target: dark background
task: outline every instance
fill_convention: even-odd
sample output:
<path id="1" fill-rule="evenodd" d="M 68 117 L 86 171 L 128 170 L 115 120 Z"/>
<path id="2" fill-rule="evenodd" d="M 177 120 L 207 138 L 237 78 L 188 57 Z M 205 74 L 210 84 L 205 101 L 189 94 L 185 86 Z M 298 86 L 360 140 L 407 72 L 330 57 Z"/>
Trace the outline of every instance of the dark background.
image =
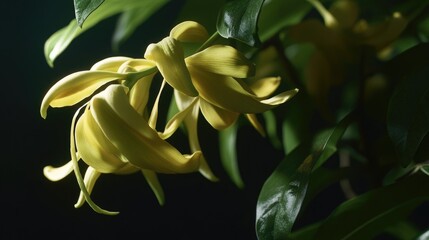
<path id="1" fill-rule="evenodd" d="M 0 239 L 86 239 L 90 238 L 103 239 L 256 239 L 254 227 L 257 196 L 262 185 L 282 156 L 252 129 L 244 127 L 239 133 L 239 163 L 245 185 L 243 189 L 237 188 L 230 180 L 220 164 L 217 143 L 217 134 L 202 121 L 201 143 L 214 172 L 221 180 L 217 183 L 210 182 L 197 173 L 184 175 L 161 175 L 160 179 L 166 195 L 166 205 L 160 206 L 141 174 L 123 176 L 103 175 L 98 181 L 92 195 L 94 201 L 103 208 L 120 212 L 119 216 L 108 216 L 97 214 L 86 204 L 77 210 L 73 206 L 78 197 L 79 187 L 73 174 L 58 182 L 51 182 L 43 176 L 42 170 L 45 165 L 59 166 L 69 161 L 69 129 L 72 116 L 76 108 L 48 109 L 48 119 L 43 120 L 39 114 L 41 100 L 49 88 L 62 77 L 76 71 L 88 69 L 93 63 L 106 57 L 119 54 L 134 57 L 141 57 L 147 44 L 162 39 L 176 22 L 177 13 L 184 1 L 172 1 L 140 27 L 137 31 L 123 46 L 120 53 L 112 53 L 111 40 L 116 18 L 108 19 L 77 38 L 56 61 L 54 68 L 50 68 L 44 58 L 43 49 L 44 43 L 54 32 L 67 25 L 74 16 L 73 0 L 63 1 L 9 1 L 2 5 L 2 41 L 1 45 L 2 63 L 1 75 L 2 123 L 1 193 L 0 201 L 2 222 L 0 226 Z M 179 135 L 171 140 L 184 141 Z"/>

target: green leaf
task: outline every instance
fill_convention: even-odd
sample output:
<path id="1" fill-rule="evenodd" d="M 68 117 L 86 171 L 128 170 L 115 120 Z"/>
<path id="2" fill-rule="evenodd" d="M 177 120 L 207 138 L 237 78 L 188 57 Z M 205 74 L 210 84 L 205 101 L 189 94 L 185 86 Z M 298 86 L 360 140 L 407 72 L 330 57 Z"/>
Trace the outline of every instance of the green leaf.
<path id="1" fill-rule="evenodd" d="M 272 144 L 275 148 L 280 149 L 282 148 L 282 144 L 277 132 L 277 124 L 276 115 L 272 112 L 274 111 L 267 111 L 262 114 L 265 121 L 267 135 L 270 140 Z"/>
<path id="2" fill-rule="evenodd" d="M 45 57 L 47 62 L 49 66 L 53 67 L 54 60 L 66 49 L 74 39 L 97 24 L 101 21 L 120 13 L 126 11 L 130 9 L 139 8 L 143 8 L 149 6 L 153 6 L 153 1 L 149 0 L 108 0 L 103 3 L 88 16 L 85 21 L 85 24 L 80 28 L 75 18 L 68 25 L 51 35 L 45 43 L 44 50 Z M 154 11 L 156 9 L 151 9 Z"/>
<path id="3" fill-rule="evenodd" d="M 429 239 L 429 230 L 426 231 L 419 236 L 418 237 L 416 240 L 425 240 Z"/>
<path id="4" fill-rule="evenodd" d="M 301 145 L 296 148 L 283 160 L 264 184 L 258 198 L 256 218 L 256 228 L 258 239 L 262 240 L 281 239 L 285 239 L 290 232 L 300 209 L 305 196 L 314 159 L 312 154 L 305 157 L 309 149 Z"/>
<path id="5" fill-rule="evenodd" d="M 429 183 L 429 177 L 419 172 L 412 176 L 388 186 L 373 190 L 345 202 L 336 208 L 332 214 L 321 225 L 314 239 L 340 239 L 344 240 L 355 239 L 371 239 L 382 231 L 387 227 L 404 219 L 418 206 L 423 202 L 429 200 L 429 191 L 426 190 Z"/>
<path id="6" fill-rule="evenodd" d="M 258 32 L 257 26 L 258 18 L 264 0 L 234 0 L 225 4 L 219 13 L 217 23 L 217 30 L 222 37 L 227 38 L 232 38 L 240 41 L 250 46 L 255 46 L 260 44 L 260 40 L 257 32 Z"/>
<path id="7" fill-rule="evenodd" d="M 239 171 L 238 164 L 236 148 L 237 135 L 238 129 L 238 124 L 236 123 L 229 127 L 219 132 L 219 142 L 220 158 L 223 166 L 229 176 L 235 185 L 239 188 L 243 188 L 244 184 Z"/>
<path id="8" fill-rule="evenodd" d="M 320 146 L 316 148 L 316 152 L 318 155 L 317 161 L 315 164 L 314 169 L 316 169 L 323 165 L 333 154 L 337 152 L 337 144 L 344 134 L 350 124 L 354 119 L 356 113 L 353 111 L 344 117 L 333 130 L 329 133 L 327 138 L 323 141 L 322 141 Z"/>
<path id="9" fill-rule="evenodd" d="M 120 45 L 129 38 L 136 29 L 138 27 L 145 21 L 155 12 L 157 11 L 169 1 L 167 0 L 158 0 L 156 1 L 147 1 L 147 4 L 143 6 L 129 9 L 122 13 L 119 18 L 117 23 L 113 37 L 113 49 L 118 50 Z"/>
<path id="10" fill-rule="evenodd" d="M 422 141 L 429 131 L 429 110 L 426 109 L 429 104 L 429 97 L 428 93 L 429 89 L 429 70 L 426 65 L 421 65 L 421 62 L 417 63 L 415 58 L 407 63 L 403 61 L 403 66 L 399 76 L 401 79 L 390 99 L 387 114 L 387 127 L 389 136 L 393 143 L 400 158 L 401 165 L 405 167 L 413 161 L 416 153 Z M 408 51 L 414 51 L 414 49 L 428 49 L 428 45 L 424 44 L 413 48 Z M 413 56 L 406 52 L 406 57 L 398 58 L 405 60 Z M 408 65 L 415 65 L 411 67 L 405 67 Z M 423 61 L 428 63 L 428 59 Z M 414 66 L 419 64 L 419 67 Z"/>
<path id="11" fill-rule="evenodd" d="M 256 218 L 256 227 L 258 238 L 263 240 L 278 239 L 285 239 L 290 233 L 297 216 L 301 208 L 306 195 L 311 173 L 316 167 L 315 162 L 320 166 L 337 151 L 336 144 L 341 138 L 354 116 L 354 111 L 342 119 L 334 130 L 328 134 L 319 147 L 312 154 L 308 154 L 312 147 L 301 144 L 297 147 L 283 160 L 264 184 L 258 198 Z"/>
<path id="12" fill-rule="evenodd" d="M 105 0 L 74 0 L 74 4 L 75 12 L 76 19 L 79 26 L 82 27 L 82 26 L 84 22 L 90 14 L 100 6 L 104 1 Z"/>

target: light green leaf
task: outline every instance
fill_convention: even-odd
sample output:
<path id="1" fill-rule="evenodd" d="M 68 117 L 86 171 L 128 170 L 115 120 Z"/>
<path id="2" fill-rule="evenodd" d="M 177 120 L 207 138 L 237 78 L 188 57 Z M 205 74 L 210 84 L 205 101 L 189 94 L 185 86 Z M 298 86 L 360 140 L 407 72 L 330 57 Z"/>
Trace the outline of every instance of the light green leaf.
<path id="1" fill-rule="evenodd" d="M 142 8 L 153 5 L 153 1 L 149 0 L 107 0 L 91 13 L 86 19 L 84 25 L 80 28 L 75 18 L 68 25 L 51 35 L 45 43 L 44 50 L 45 57 L 47 62 L 49 66 L 53 67 L 54 60 L 66 49 L 74 39 L 100 22 L 106 19 L 122 12 L 137 8 Z M 145 14 L 149 15 L 150 13 Z"/>
<path id="2" fill-rule="evenodd" d="M 118 50 L 120 45 L 129 38 L 136 29 L 138 27 L 145 21 L 154 13 L 156 12 L 168 2 L 168 0 L 159 0 L 155 1 L 149 1 L 143 6 L 132 8 L 122 13 L 119 18 L 117 23 L 113 37 L 113 49 Z"/>
<path id="3" fill-rule="evenodd" d="M 232 38 L 240 41 L 250 46 L 257 46 L 260 42 L 258 35 L 258 25 L 257 27 L 258 17 L 264 0 L 234 0 L 225 4 L 224 8 L 219 12 L 217 23 L 217 30 L 222 37 L 227 38 Z"/>
<path id="4" fill-rule="evenodd" d="M 234 123 L 229 127 L 219 132 L 219 142 L 220 156 L 222 164 L 224 168 L 235 185 L 239 188 L 243 188 L 244 184 L 239 171 L 237 160 L 236 143 L 237 139 L 238 123 Z"/>
<path id="5" fill-rule="evenodd" d="M 338 207 L 333 212 L 320 227 L 314 239 L 340 239 L 344 240 L 355 239 L 371 239 L 381 232 L 387 227 L 406 218 L 408 214 L 423 202 L 429 200 L 429 191 L 427 191 L 427 184 L 429 184 L 429 177 L 419 172 L 412 176 L 388 186 L 373 190 L 345 202 Z"/>
<path id="6" fill-rule="evenodd" d="M 74 0 L 74 2 L 75 14 L 78 25 L 81 27 L 88 16 L 101 5 L 104 1 L 105 0 Z"/>

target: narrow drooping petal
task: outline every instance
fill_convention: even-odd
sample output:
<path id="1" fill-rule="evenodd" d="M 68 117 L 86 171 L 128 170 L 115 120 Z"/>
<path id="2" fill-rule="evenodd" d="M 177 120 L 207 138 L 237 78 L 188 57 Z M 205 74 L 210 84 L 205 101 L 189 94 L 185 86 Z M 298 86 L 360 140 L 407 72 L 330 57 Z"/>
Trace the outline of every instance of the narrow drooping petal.
<path id="1" fill-rule="evenodd" d="M 207 40 L 209 35 L 207 31 L 204 26 L 194 21 L 184 21 L 175 26 L 170 32 L 170 37 L 182 42 L 203 42 Z"/>
<path id="2" fill-rule="evenodd" d="M 89 166 L 86 171 L 84 177 L 84 182 L 86 187 L 89 194 L 91 194 L 96 182 L 101 175 L 101 173 L 97 171 L 93 168 Z M 83 192 L 81 191 L 79 195 L 79 197 L 75 205 L 75 208 L 78 208 L 82 206 L 85 202 L 85 198 Z"/>
<path id="3" fill-rule="evenodd" d="M 186 117 L 191 114 L 192 109 L 193 111 L 194 106 L 198 104 L 199 99 L 197 98 L 193 98 L 193 101 L 185 108 L 174 115 L 167 123 L 164 129 L 164 131 L 159 133 L 159 135 L 162 139 L 166 139 L 170 137 L 179 127 Z"/>
<path id="4" fill-rule="evenodd" d="M 117 70 L 117 72 L 121 73 L 136 72 L 144 71 L 152 68 L 156 67 L 156 64 L 152 61 L 144 59 L 129 59 L 121 64 Z"/>
<path id="5" fill-rule="evenodd" d="M 73 73 L 65 77 L 57 82 L 52 86 L 44 97 L 41 104 L 40 113 L 43 118 L 46 118 L 48 106 L 54 107 L 58 107 L 71 106 L 81 101 L 92 94 L 100 87 L 108 82 L 109 82 L 123 78 L 124 76 L 123 74 L 111 72 L 101 71 L 82 71 Z"/>
<path id="6" fill-rule="evenodd" d="M 236 112 L 232 112 L 218 107 L 208 102 L 201 98 L 200 99 L 200 107 L 201 111 L 205 118 L 210 124 L 212 127 L 218 130 L 222 130 L 228 127 L 234 123 L 237 119 L 239 115 L 240 114 Z"/>
<path id="7" fill-rule="evenodd" d="M 174 93 L 175 100 L 180 111 L 187 108 L 191 107 L 192 108 L 190 114 L 188 114 L 184 121 L 187 130 L 190 147 L 193 152 L 202 150 L 199 143 L 198 132 L 198 119 L 200 106 L 198 101 L 192 106 L 191 105 L 195 102 L 195 98 L 190 97 L 175 90 Z M 201 159 L 201 163 L 199 171 L 203 176 L 211 181 L 218 181 L 218 178 L 214 174 L 208 164 L 203 154 L 202 153 Z"/>
<path id="8" fill-rule="evenodd" d="M 148 101 L 150 88 L 154 74 L 152 74 L 145 77 L 144 77 L 136 82 L 129 92 L 129 101 L 132 107 L 141 115 L 143 115 L 145 109 Z"/>
<path id="9" fill-rule="evenodd" d="M 73 164 L 73 170 L 75 174 L 79 187 L 86 201 L 91 208 L 98 213 L 109 215 L 115 215 L 119 213 L 120 212 L 114 212 L 103 209 L 93 202 L 87 189 L 84 181 L 80 172 L 80 169 L 78 163 L 78 156 L 76 153 L 75 137 L 74 136 L 76 120 L 81 110 L 85 105 L 84 105 L 77 110 L 72 119 L 72 121 L 70 131 L 70 149 L 71 161 Z"/>
<path id="10" fill-rule="evenodd" d="M 92 66 L 90 70 L 93 71 L 97 70 L 102 71 L 118 72 L 119 67 L 125 62 L 131 60 L 131 58 L 127 57 L 120 56 L 116 56 L 114 57 L 110 57 L 102 60 L 96 63 Z"/>
<path id="11" fill-rule="evenodd" d="M 258 117 L 254 114 L 245 114 L 246 117 L 252 125 L 258 132 L 260 135 L 265 137 L 266 135 L 265 129 L 264 129 L 262 125 L 257 118 Z"/>
<path id="12" fill-rule="evenodd" d="M 253 63 L 249 60 L 240 52 L 234 48 L 226 45 L 213 45 L 200 52 L 197 53 L 186 58 L 186 64 L 195 68 L 198 68 L 199 70 L 233 77 L 238 78 L 246 78 L 255 75 L 255 67 Z"/>
<path id="13" fill-rule="evenodd" d="M 153 105 L 153 107 L 151 113 L 149 117 L 148 123 L 151 128 L 156 129 L 156 126 L 158 118 L 158 111 L 159 103 L 162 91 L 165 85 L 165 79 L 161 84 L 160 89 Z"/>
<path id="14" fill-rule="evenodd" d="M 185 64 L 183 48 L 178 41 L 170 37 L 166 37 L 161 41 L 156 44 L 150 44 L 147 48 L 144 56 L 146 59 L 154 61 L 159 70 L 166 81 L 174 88 L 190 96 L 195 96 L 199 95 L 192 84 L 190 76 Z"/>
<path id="15" fill-rule="evenodd" d="M 84 162 L 99 172 L 104 173 L 112 173 L 121 168 L 127 164 L 127 160 L 123 158 L 121 153 L 116 148 L 106 137 L 94 119 L 90 110 L 85 110 L 84 114 L 79 119 L 76 125 L 76 144 L 79 154 Z"/>
<path id="16" fill-rule="evenodd" d="M 167 142 L 160 138 L 155 130 L 149 127 L 148 123 L 135 111 L 129 103 L 123 87 L 118 85 L 110 85 L 102 92 L 93 97 L 91 101 L 91 111 L 96 121 L 104 133 L 110 141 L 128 160 L 132 164 L 138 167 L 162 173 L 187 173 L 197 171 L 200 165 L 201 152 L 194 152 L 191 156 L 183 155 L 175 148 Z"/>
<path id="17" fill-rule="evenodd" d="M 73 171 L 73 164 L 71 160 L 64 165 L 56 168 L 51 166 L 47 166 L 43 168 L 43 172 L 45 177 L 52 181 L 58 181 L 62 179 L 68 175 Z"/>
<path id="18" fill-rule="evenodd" d="M 160 205 L 164 205 L 165 201 L 165 197 L 163 189 L 158 179 L 157 175 L 154 171 L 142 169 L 141 171 L 145 178 L 155 195 Z"/>
<path id="19" fill-rule="evenodd" d="M 282 103 L 283 103 L 296 94 L 297 89 L 287 91 L 268 99 L 259 98 L 248 89 L 246 89 L 246 85 L 242 80 L 215 74 L 200 70 L 193 67 L 189 67 L 194 85 L 200 94 L 200 97 L 213 104 L 221 108 L 223 108 L 233 112 L 242 113 L 260 113 L 268 110 Z"/>

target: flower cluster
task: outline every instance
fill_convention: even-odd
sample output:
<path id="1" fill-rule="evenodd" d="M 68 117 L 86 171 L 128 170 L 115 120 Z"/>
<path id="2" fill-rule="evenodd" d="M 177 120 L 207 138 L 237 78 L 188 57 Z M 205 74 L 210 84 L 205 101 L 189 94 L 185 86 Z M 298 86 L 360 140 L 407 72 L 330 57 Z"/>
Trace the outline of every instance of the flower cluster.
<path id="1" fill-rule="evenodd" d="M 244 114 L 258 131 L 264 133 L 255 115 L 273 108 L 285 102 L 297 93 L 297 88 L 271 96 L 279 86 L 280 78 L 272 77 L 254 80 L 250 85 L 244 80 L 255 75 L 255 65 L 242 53 L 229 45 L 213 45 L 202 48 L 185 58 L 184 45 L 188 43 L 200 43 L 205 46 L 209 37 L 205 28 L 197 22 L 187 21 L 179 24 L 172 29 L 169 36 L 157 43 L 148 45 L 143 59 L 123 57 L 111 57 L 96 63 L 90 70 L 77 72 L 66 76 L 49 89 L 42 102 L 40 112 L 42 117 L 46 119 L 48 107 L 63 107 L 78 104 L 89 98 L 76 112 L 72 120 L 70 137 L 71 161 L 60 167 L 48 166 L 44 168 L 45 177 L 55 182 L 74 172 L 81 190 L 80 195 L 75 207 L 79 207 L 86 202 L 97 212 L 107 214 L 117 214 L 98 207 L 91 199 L 90 195 L 95 183 L 102 173 L 129 174 L 141 171 L 155 194 L 160 204 L 164 204 L 164 193 L 156 174 L 174 174 L 198 172 L 211 181 L 217 180 L 203 154 L 198 139 L 197 122 L 200 111 L 213 128 L 220 130 L 234 124 L 240 114 Z M 169 119 L 162 132 L 157 130 L 158 106 L 163 88 L 167 84 L 174 89 L 174 95 L 179 111 Z M 177 130 L 183 122 L 188 133 L 191 154 L 183 154 L 166 140 Z M 154 76 L 159 73 L 163 80 L 158 94 L 152 106 L 148 103 L 150 91 Z M 80 174 L 78 160 L 85 162 L 88 166 L 84 177 Z M 103 89 L 97 92 L 101 87 L 106 85 Z"/>

